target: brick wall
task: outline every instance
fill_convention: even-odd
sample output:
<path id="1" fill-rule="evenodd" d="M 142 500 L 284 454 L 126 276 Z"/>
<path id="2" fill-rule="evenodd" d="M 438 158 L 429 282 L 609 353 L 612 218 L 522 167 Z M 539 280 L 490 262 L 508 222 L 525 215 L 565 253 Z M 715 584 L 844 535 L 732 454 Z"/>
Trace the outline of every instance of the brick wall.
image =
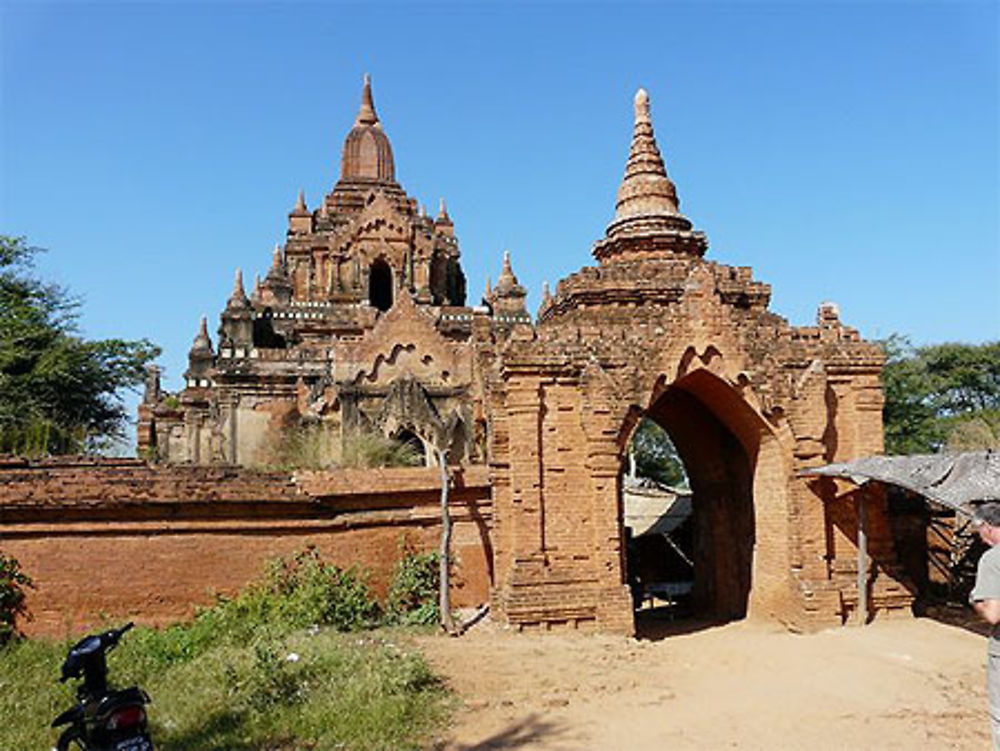
<path id="1" fill-rule="evenodd" d="M 29 592 L 28 605 L 34 620 L 22 625 L 29 634 L 59 636 L 80 631 L 106 618 L 161 625 L 191 616 L 196 606 L 211 603 L 216 594 L 232 594 L 260 575 L 267 560 L 315 545 L 325 559 L 342 566 L 358 565 L 368 570 L 376 593 L 384 594 L 403 539 L 418 550 L 437 549 L 440 531 L 440 477 L 438 468 L 285 473 L 259 472 L 229 467 L 157 467 L 137 460 L 58 458 L 34 462 L 0 457 L 0 552 L 17 557 L 38 588 Z M 492 573 L 492 506 L 485 467 L 454 469 L 449 507 L 454 521 L 452 549 L 456 564 L 452 600 L 456 607 L 479 605 L 488 599 Z"/>

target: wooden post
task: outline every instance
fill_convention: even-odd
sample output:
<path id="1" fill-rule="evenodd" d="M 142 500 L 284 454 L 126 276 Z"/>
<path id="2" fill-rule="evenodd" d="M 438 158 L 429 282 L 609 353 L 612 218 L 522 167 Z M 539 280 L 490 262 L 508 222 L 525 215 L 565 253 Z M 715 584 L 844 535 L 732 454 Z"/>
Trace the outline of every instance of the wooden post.
<path id="1" fill-rule="evenodd" d="M 449 489 L 450 479 L 447 466 L 447 452 L 439 449 L 438 456 L 441 478 L 441 500 L 442 528 L 439 559 L 439 576 L 440 582 L 439 599 L 440 621 L 443 628 L 451 635 L 457 635 L 456 627 L 452 618 L 450 604 L 450 550 L 451 522 L 449 508 Z"/>
<path id="2" fill-rule="evenodd" d="M 866 625 L 868 621 L 868 571 L 869 565 L 867 549 L 867 508 L 865 494 L 863 487 L 858 495 L 858 531 L 857 535 L 858 549 L 858 579 L 857 583 L 858 591 L 858 625 Z"/>

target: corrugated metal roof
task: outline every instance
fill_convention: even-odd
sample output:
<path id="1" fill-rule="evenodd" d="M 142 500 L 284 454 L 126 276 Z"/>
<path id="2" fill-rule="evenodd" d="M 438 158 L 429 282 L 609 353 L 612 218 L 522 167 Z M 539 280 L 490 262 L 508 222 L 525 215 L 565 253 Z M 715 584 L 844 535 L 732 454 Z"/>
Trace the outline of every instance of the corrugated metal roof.
<path id="1" fill-rule="evenodd" d="M 897 485 L 971 516 L 973 502 L 988 499 L 1000 499 L 1000 453 L 987 451 L 965 453 L 901 456 L 876 456 L 805 470 L 800 474 L 842 477 L 859 484 L 871 480 Z"/>

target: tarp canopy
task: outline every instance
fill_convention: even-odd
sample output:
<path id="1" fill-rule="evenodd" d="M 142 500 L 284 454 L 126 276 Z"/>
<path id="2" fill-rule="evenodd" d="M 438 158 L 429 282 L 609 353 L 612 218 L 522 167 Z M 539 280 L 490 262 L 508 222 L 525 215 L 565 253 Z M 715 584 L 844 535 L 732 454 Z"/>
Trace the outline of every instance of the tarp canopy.
<path id="1" fill-rule="evenodd" d="M 861 484 L 870 479 L 899 486 L 967 515 L 973 512 L 972 502 L 988 499 L 1000 499 L 1000 453 L 988 451 L 962 453 L 902 456 L 876 456 L 805 470 L 801 474 L 840 477 Z"/>

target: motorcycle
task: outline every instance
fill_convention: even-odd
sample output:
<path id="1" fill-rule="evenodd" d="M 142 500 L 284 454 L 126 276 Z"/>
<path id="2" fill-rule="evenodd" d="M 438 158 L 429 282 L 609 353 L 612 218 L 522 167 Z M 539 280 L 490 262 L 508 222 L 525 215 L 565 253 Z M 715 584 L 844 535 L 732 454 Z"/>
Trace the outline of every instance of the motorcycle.
<path id="1" fill-rule="evenodd" d="M 56 717 L 52 724 L 53 729 L 69 724 L 57 740 L 56 751 L 153 751 L 152 741 L 148 733 L 145 705 L 151 701 L 146 692 L 136 686 L 120 690 L 108 688 L 106 654 L 117 646 L 122 636 L 135 625 L 130 622 L 124 627 L 85 637 L 72 647 L 62 666 L 60 682 L 82 678 L 83 682 L 77 689 L 78 704 Z"/>

